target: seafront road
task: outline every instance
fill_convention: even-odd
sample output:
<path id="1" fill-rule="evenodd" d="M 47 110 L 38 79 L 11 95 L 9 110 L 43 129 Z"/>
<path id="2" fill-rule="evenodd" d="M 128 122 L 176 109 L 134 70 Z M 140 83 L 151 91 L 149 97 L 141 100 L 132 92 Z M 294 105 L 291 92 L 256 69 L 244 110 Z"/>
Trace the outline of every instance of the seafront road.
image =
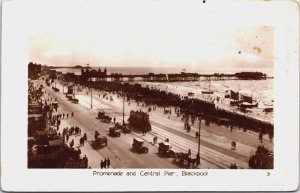
<path id="1" fill-rule="evenodd" d="M 179 168 L 179 166 L 173 162 L 173 158 L 163 158 L 158 155 L 158 144 L 152 145 L 153 136 L 158 136 L 158 142 L 163 141 L 167 138 L 169 138 L 172 148 L 175 152 L 186 152 L 190 149 L 193 157 L 196 156 L 198 149 L 198 140 L 195 136 L 195 132 L 198 131 L 199 121 L 195 121 L 195 125 L 192 126 L 191 132 L 187 133 L 182 126 L 184 125 L 180 117 L 177 117 L 174 113 L 170 115 L 163 114 L 163 109 L 157 107 L 156 110 L 149 112 L 152 129 L 145 136 L 136 131 L 130 134 L 121 134 L 121 137 L 110 137 L 108 134 L 108 128 L 114 125 L 112 123 L 108 124 L 101 122 L 97 117 L 98 110 L 103 110 L 112 117 L 116 117 L 117 122 L 122 123 L 122 108 L 123 102 L 121 97 L 108 93 L 107 94 L 113 98 L 113 101 L 102 97 L 104 92 L 93 91 L 93 109 L 90 109 L 90 102 L 91 98 L 90 93 L 86 94 L 87 88 L 80 92 L 76 92 L 76 98 L 79 99 L 79 104 L 75 104 L 67 100 L 62 91 L 62 87 L 58 82 L 56 85 L 60 90 L 60 92 L 55 92 L 49 87 L 45 87 L 46 93 L 46 100 L 50 92 L 50 97 L 56 98 L 59 104 L 58 113 L 69 113 L 74 112 L 75 116 L 67 119 L 62 119 L 61 131 L 63 127 L 78 126 L 82 129 L 82 136 L 85 132 L 88 137 L 88 141 L 84 146 L 80 147 L 83 155 L 87 155 L 89 161 L 89 165 L 93 168 L 99 168 L 100 161 L 105 158 L 110 158 L 112 168 Z M 212 125 L 206 126 L 202 120 L 201 129 L 201 142 L 200 150 L 201 164 L 197 167 L 202 168 L 229 168 L 231 164 L 235 163 L 240 168 L 248 168 L 248 160 L 251 154 L 255 152 L 256 147 L 237 141 L 237 150 L 230 150 L 231 140 L 225 137 L 212 134 L 206 131 L 212 127 L 222 129 L 223 126 Z M 149 154 L 139 154 L 131 151 L 132 142 L 134 137 L 138 137 L 144 140 L 144 144 L 149 148 Z M 107 135 L 108 141 L 108 146 L 98 149 L 93 149 L 91 145 L 94 139 L 94 134 L 96 130 L 103 135 Z M 128 118 L 130 110 L 139 110 L 148 111 L 146 107 L 131 100 L 130 104 L 125 101 L 125 122 Z M 75 147 L 79 146 L 79 142 L 80 136 L 72 136 L 69 140 L 74 139 L 75 143 Z M 37 80 L 36 84 L 43 84 L 43 81 Z M 172 108 L 173 113 L 175 108 Z"/>

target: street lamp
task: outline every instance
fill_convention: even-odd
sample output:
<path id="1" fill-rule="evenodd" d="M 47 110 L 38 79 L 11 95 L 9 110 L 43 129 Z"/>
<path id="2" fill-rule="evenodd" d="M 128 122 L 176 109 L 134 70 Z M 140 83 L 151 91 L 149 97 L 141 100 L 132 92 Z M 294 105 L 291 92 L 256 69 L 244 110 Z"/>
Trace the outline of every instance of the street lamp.
<path id="1" fill-rule="evenodd" d="M 76 85 L 77 84 L 73 84 L 73 94 L 75 100 Z"/>
<path id="2" fill-rule="evenodd" d="M 92 90 L 92 84 L 90 88 L 91 88 L 91 110 L 92 108 L 92 92 L 93 88 Z"/>
<path id="3" fill-rule="evenodd" d="M 65 83 L 62 81 L 63 91 L 63 95 L 64 93 L 64 87 Z"/>
<path id="4" fill-rule="evenodd" d="M 197 159 L 198 164 L 200 164 L 200 138 L 201 124 L 201 117 L 199 120 L 199 128 L 198 143 L 198 151 L 196 159 Z"/>
<path id="5" fill-rule="evenodd" d="M 125 101 L 123 92 L 122 91 L 123 104 L 123 126 L 125 122 L 124 121 L 124 111 Z"/>

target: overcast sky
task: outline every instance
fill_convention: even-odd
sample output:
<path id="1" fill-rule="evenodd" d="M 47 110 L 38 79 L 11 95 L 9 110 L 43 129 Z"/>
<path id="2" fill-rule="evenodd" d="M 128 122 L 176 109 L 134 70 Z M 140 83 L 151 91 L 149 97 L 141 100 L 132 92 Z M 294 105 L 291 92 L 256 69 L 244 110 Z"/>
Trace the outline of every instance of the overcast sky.
<path id="1" fill-rule="evenodd" d="M 273 66 L 273 28 L 268 26 L 250 25 L 236 25 L 231 23 L 231 19 L 239 16 L 231 15 L 211 9 L 204 8 L 201 1 L 188 1 L 188 3 L 171 1 L 132 1 L 125 3 L 108 3 L 102 0 L 96 4 L 90 1 L 69 4 L 63 3 L 49 3 L 36 4 L 30 12 L 29 16 L 30 24 L 30 37 L 29 41 L 30 51 L 30 61 L 38 63 L 59 66 L 85 65 L 88 63 L 92 66 L 129 66 L 136 67 L 159 66 L 194 67 L 199 68 L 203 67 L 264 68 Z"/>

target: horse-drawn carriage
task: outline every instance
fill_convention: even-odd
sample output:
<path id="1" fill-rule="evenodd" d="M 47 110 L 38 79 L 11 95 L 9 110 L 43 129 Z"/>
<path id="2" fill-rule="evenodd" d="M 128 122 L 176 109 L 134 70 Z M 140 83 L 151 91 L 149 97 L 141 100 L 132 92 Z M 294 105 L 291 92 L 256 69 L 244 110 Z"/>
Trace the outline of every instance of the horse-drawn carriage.
<path id="1" fill-rule="evenodd" d="M 111 127 L 110 129 L 109 127 L 109 135 L 115 137 L 120 137 L 121 135 L 120 130 L 119 132 L 119 128 L 115 127 Z"/>
<path id="2" fill-rule="evenodd" d="M 124 133 L 131 133 L 131 130 L 124 124 L 122 125 L 118 123 L 116 123 L 115 127 L 119 129 Z"/>
<path id="3" fill-rule="evenodd" d="M 166 142 L 162 142 L 158 144 L 160 145 L 159 146 L 158 150 L 160 155 L 167 157 L 173 157 L 175 156 L 175 152 L 172 150 L 171 149 L 172 147 L 170 143 Z"/>
<path id="4" fill-rule="evenodd" d="M 139 153 L 148 153 L 148 147 L 145 147 L 144 145 L 144 141 L 141 139 L 137 138 L 133 138 L 133 142 L 132 146 L 133 150 Z"/>
<path id="5" fill-rule="evenodd" d="M 52 87 L 52 88 L 55 92 L 59 92 L 59 89 L 55 87 Z"/>
<path id="6" fill-rule="evenodd" d="M 173 160 L 174 162 L 182 166 L 182 167 L 186 167 L 190 168 L 192 165 L 192 168 L 197 167 L 195 166 L 199 165 L 199 160 L 196 158 L 191 158 L 191 154 L 189 153 L 178 152 L 174 154 Z"/>
<path id="7" fill-rule="evenodd" d="M 74 98 L 72 99 L 72 103 L 74 103 L 76 104 L 80 101 L 78 99 Z"/>
<path id="8" fill-rule="evenodd" d="M 109 123 L 111 122 L 112 118 L 104 113 L 104 111 L 99 111 L 98 113 L 98 117 L 102 122 Z"/>
<path id="9" fill-rule="evenodd" d="M 97 146 L 103 146 L 103 145 L 107 146 L 107 141 L 108 141 L 106 136 L 101 136 L 99 132 L 97 131 L 95 131 L 95 133 L 94 140 L 95 138 L 94 144 Z"/>

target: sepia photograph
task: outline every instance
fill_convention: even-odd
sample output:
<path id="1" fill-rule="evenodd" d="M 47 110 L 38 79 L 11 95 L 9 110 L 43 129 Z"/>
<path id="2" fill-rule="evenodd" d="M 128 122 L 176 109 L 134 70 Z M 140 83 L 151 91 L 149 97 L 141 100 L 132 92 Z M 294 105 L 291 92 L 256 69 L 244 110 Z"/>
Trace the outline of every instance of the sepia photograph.
<path id="1" fill-rule="evenodd" d="M 293 1 L 203 0 L 125 0 L 102 0 L 26 1 L 12 0 L 3 2 L 3 21 L 1 64 L 1 188 L 5 191 L 198 191 L 266 191 L 297 190 L 299 183 L 299 5 Z"/>
<path id="2" fill-rule="evenodd" d="M 54 18 L 44 19 L 52 10 L 41 9 L 38 18 L 33 18 L 29 33 L 28 94 L 28 168 L 188 168 L 211 169 L 273 169 L 274 152 L 273 148 L 274 132 L 273 109 L 274 97 L 273 90 L 274 43 L 273 26 L 225 26 L 208 23 L 201 20 L 202 12 L 184 8 L 179 16 L 175 10 L 154 6 L 148 5 L 132 12 L 127 11 L 128 6 L 116 6 L 113 11 L 107 11 L 105 7 L 72 9 L 66 15 L 62 8 L 55 11 L 60 20 Z M 80 11 L 85 14 L 76 14 Z"/>

